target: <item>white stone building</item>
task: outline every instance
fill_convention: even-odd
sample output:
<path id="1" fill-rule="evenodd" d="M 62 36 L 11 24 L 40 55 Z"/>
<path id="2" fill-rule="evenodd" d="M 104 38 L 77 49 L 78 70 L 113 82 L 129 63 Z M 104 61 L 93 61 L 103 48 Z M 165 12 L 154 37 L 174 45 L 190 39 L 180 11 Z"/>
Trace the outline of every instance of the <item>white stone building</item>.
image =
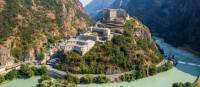
<path id="1" fill-rule="evenodd" d="M 78 39 L 84 40 L 88 40 L 99 41 L 99 37 L 97 33 L 88 32 L 83 34 L 82 34 L 78 36 Z"/>
<path id="2" fill-rule="evenodd" d="M 127 12 L 125 11 L 127 10 L 121 9 L 116 9 L 106 8 L 108 9 L 104 9 L 103 14 L 103 21 L 106 22 L 111 22 L 120 23 L 124 23 L 125 21 L 125 20 L 129 19 L 129 16 Z"/>
<path id="3" fill-rule="evenodd" d="M 106 40 L 109 40 L 111 37 L 111 30 L 108 28 L 92 27 L 89 27 L 89 31 L 92 32 L 97 32 L 99 35 L 98 34 L 99 38 Z"/>
<path id="4" fill-rule="evenodd" d="M 93 49 L 91 48 L 95 45 L 95 41 L 89 40 L 81 40 L 76 38 L 72 38 L 68 40 L 67 40 L 66 44 L 61 45 L 61 50 L 62 48 L 65 52 L 69 51 L 73 51 L 73 50 L 78 52 L 82 54 L 83 55 L 89 51 L 91 49 Z"/>

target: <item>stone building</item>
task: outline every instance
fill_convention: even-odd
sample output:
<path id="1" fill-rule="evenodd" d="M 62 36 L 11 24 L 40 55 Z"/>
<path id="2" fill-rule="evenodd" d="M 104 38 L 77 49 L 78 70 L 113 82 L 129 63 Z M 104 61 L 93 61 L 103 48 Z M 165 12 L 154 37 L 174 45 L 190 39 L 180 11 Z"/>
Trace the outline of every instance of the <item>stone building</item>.
<path id="1" fill-rule="evenodd" d="M 99 37 L 97 33 L 88 32 L 83 34 L 82 34 L 78 36 L 78 39 L 84 40 L 88 40 L 99 41 Z"/>
<path id="2" fill-rule="evenodd" d="M 129 19 L 129 15 L 127 14 L 126 10 L 122 9 L 114 9 L 106 8 L 108 9 L 104 9 L 103 14 L 103 22 L 109 22 L 107 23 L 111 22 L 120 23 L 124 23 L 126 19 Z"/>
<path id="3" fill-rule="evenodd" d="M 62 48 L 65 52 L 69 51 L 73 51 L 73 50 L 78 52 L 82 54 L 83 55 L 89 51 L 91 49 L 93 49 L 91 48 L 95 45 L 95 41 L 89 40 L 82 40 L 74 38 L 70 38 L 72 39 L 67 40 L 67 43 L 62 45 L 61 46 L 61 50 Z"/>
<path id="4" fill-rule="evenodd" d="M 108 28 L 92 27 L 89 27 L 89 31 L 92 32 L 97 32 L 100 39 L 103 40 L 109 40 L 111 37 L 111 30 Z"/>

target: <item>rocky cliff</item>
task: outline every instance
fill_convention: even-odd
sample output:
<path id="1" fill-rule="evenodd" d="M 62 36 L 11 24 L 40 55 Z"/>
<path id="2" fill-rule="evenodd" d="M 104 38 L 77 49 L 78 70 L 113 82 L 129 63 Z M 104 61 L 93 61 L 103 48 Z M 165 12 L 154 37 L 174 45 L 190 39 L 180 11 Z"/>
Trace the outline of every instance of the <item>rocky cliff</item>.
<path id="1" fill-rule="evenodd" d="M 127 10 L 130 14 L 131 16 L 135 16 L 141 20 L 146 25 L 151 28 L 152 33 L 153 33 L 160 36 L 166 40 L 170 43 L 176 46 L 188 46 L 196 50 L 200 51 L 200 47 L 198 46 L 200 43 L 200 29 L 199 31 L 200 25 L 200 1 L 198 0 L 116 0 L 112 1 L 106 1 L 113 4 L 112 5 L 103 7 L 102 8 L 98 8 L 98 10 L 104 9 L 106 7 L 119 8 L 123 8 Z M 100 7 L 103 2 L 101 3 L 96 4 L 94 0 L 92 2 L 87 5 L 89 6 L 95 5 L 96 7 Z M 91 16 L 98 18 L 99 15 L 101 16 L 101 14 L 96 14 Z M 87 11 L 90 13 L 92 11 L 98 11 L 96 10 Z M 94 6 L 92 9 L 96 9 Z"/>
<path id="2" fill-rule="evenodd" d="M 1 60 L 5 60 L 9 58 L 13 58 L 23 61 L 29 61 L 34 60 L 39 57 L 40 58 L 41 56 L 47 49 L 50 45 L 56 43 L 61 38 L 73 35 L 84 30 L 90 23 L 90 22 L 84 11 L 82 7 L 82 4 L 78 1 L 80 0 L 14 0 L 16 1 L 10 0 L 0 0 L 0 52 L 1 52 L 0 56 Z"/>
<path id="3" fill-rule="evenodd" d="M 159 34 L 160 36 L 164 38 L 170 43 L 177 46 L 183 46 L 188 45 L 194 49 L 200 51 L 200 47 L 198 46 L 200 43 L 200 29 L 199 31 L 200 25 L 200 1 L 198 0 L 123 0 L 122 5 L 120 5 L 120 0 L 116 0 L 116 1 L 117 2 L 113 3 L 113 7 L 120 7 L 125 9 L 131 14 L 129 15 L 133 15 L 137 17 L 141 20 L 148 26 L 149 26 L 152 32 L 155 33 Z"/>

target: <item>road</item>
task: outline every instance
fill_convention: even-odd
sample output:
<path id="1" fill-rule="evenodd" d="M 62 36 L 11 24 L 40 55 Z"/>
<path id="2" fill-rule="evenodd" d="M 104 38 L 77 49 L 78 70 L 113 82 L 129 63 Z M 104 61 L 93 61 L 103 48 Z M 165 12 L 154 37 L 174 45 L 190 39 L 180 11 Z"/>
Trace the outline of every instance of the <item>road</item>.
<path id="1" fill-rule="evenodd" d="M 48 65 L 47 67 L 48 71 L 51 76 L 55 76 L 60 78 L 65 79 L 66 72 L 58 70 Z M 128 71 L 130 72 L 126 72 L 118 74 L 106 75 L 105 76 L 109 78 L 111 82 L 114 81 L 116 81 L 114 80 L 125 74 L 130 74 L 134 71 Z M 90 76 L 95 77 L 102 76 L 102 74 L 71 74 L 72 76 L 81 78 L 82 77 L 86 76 L 87 75 L 92 75 Z"/>

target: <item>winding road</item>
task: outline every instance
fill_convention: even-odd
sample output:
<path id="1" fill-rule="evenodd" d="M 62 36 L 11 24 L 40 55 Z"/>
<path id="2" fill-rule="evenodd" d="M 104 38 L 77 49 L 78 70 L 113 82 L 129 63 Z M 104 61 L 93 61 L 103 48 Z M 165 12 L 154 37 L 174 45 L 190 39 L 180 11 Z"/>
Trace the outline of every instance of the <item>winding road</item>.
<path id="1" fill-rule="evenodd" d="M 198 57 L 197 56 L 190 54 L 184 53 L 186 52 L 182 50 L 178 50 L 174 51 L 176 50 L 172 48 L 171 49 L 169 45 L 167 48 L 169 50 L 166 50 L 166 43 L 164 46 L 162 42 L 164 41 L 162 40 L 160 40 L 161 39 L 155 37 L 156 39 L 160 39 L 155 41 L 157 42 L 156 43 L 163 49 L 164 49 L 164 54 L 169 55 L 167 54 L 174 55 L 175 55 L 175 59 L 176 59 L 178 64 L 182 64 L 186 66 L 190 66 L 199 67 L 200 69 L 200 60 L 198 58 L 194 58 L 194 57 Z M 47 67 L 50 75 L 55 76 L 60 78 L 65 79 L 66 72 L 65 71 L 61 71 L 54 68 L 48 65 Z M 134 71 L 130 71 L 128 72 L 120 73 L 120 74 L 104 75 L 107 76 L 109 79 L 110 77 L 111 82 L 112 82 L 120 76 L 125 74 L 129 74 L 133 72 Z M 80 77 L 80 78 L 85 76 L 87 75 L 89 74 L 79 74 L 72 74 L 72 76 L 79 77 Z M 97 77 L 103 75 L 101 74 L 90 74 L 88 75 L 92 75 L 90 76 Z M 163 65 L 162 61 L 160 65 L 159 63 L 158 66 L 159 66 Z M 184 58 L 182 59 L 179 57 L 183 57 L 184 55 Z M 164 63 L 167 61 L 163 61 Z M 189 57 L 188 58 L 188 59 L 185 58 Z M 195 61 L 195 62 L 193 61 L 194 59 Z M 192 61 L 188 61 L 189 60 L 190 60 Z M 182 54 L 183 53 L 185 54 Z M 190 56 L 187 56 L 188 55 Z M 192 57 L 192 60 L 191 59 Z"/>

